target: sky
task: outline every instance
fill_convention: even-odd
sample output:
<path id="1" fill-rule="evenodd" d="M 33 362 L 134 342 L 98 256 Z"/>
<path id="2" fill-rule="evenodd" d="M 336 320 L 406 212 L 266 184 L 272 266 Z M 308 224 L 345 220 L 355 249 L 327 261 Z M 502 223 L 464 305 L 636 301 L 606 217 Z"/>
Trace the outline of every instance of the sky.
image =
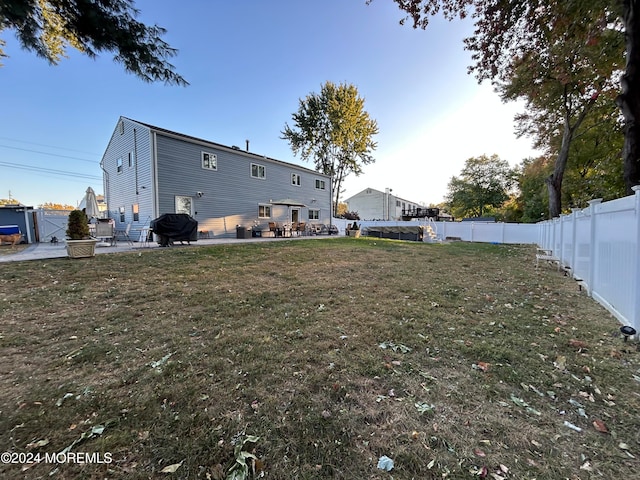
<path id="1" fill-rule="evenodd" d="M 252 152 L 314 169 L 312 164 L 294 156 L 281 132 L 297 110 L 300 99 L 319 91 L 326 81 L 353 84 L 365 102 L 365 109 L 377 123 L 375 163 L 364 167 L 364 174 L 345 178 L 343 200 L 367 188 L 390 189 L 401 198 L 426 205 L 442 202 L 450 179 L 460 173 L 467 158 L 494 154 L 514 165 L 535 154 L 530 139 L 515 137 L 513 117 L 523 105 L 503 104 L 489 84 L 480 84 L 466 71 L 472 60 L 463 47 L 463 39 L 473 33 L 471 21 L 434 19 L 426 31 L 398 25 L 403 14 L 391 0 L 375 0 L 368 6 L 364 0 L 183 0 L 138 0 L 139 20 L 168 29 L 163 38 L 179 52 L 170 61 L 191 85 L 184 87 L 144 82 L 113 61 L 113 54 L 104 51 L 94 60 L 70 48 L 67 57 L 55 66 L 20 47 L 12 30 L 1 31 L 0 37 L 7 42 L 0 72 L 0 198 L 11 198 L 34 207 L 46 202 L 79 205 L 89 185 L 99 194 L 103 192 L 100 161 L 120 115 L 146 123 L 229 146 L 244 146 L 249 139 Z"/>

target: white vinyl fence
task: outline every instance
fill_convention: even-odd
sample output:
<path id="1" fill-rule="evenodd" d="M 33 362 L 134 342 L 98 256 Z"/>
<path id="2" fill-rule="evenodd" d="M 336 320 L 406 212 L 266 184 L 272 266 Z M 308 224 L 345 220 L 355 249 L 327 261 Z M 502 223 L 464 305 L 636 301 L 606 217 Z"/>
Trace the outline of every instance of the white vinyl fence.
<path id="1" fill-rule="evenodd" d="M 554 256 L 560 258 L 562 265 L 570 267 L 574 276 L 583 280 L 586 284 L 590 295 L 606 308 L 624 324 L 631 325 L 640 332 L 640 186 L 636 186 L 634 195 L 602 203 L 600 199 L 592 200 L 588 208 L 574 210 L 571 214 L 537 224 L 540 227 L 538 245 L 543 248 L 552 251 Z"/>
<path id="2" fill-rule="evenodd" d="M 454 239 L 472 242 L 521 244 L 537 244 L 539 236 L 539 224 L 531 224 L 500 223 L 488 222 L 473 222 L 429 222 L 439 240 Z M 361 228 L 391 226 L 424 225 L 424 222 L 384 221 L 357 221 Z M 345 225 L 353 222 L 340 219 L 333 219 L 334 223 L 338 227 L 341 234 L 344 234 Z"/>

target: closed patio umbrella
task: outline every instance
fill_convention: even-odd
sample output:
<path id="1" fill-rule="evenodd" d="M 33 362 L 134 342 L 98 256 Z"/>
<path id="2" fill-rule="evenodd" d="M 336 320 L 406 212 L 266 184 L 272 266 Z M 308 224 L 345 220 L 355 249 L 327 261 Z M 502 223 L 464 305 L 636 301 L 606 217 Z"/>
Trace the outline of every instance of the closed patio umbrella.
<path id="1" fill-rule="evenodd" d="M 86 191 L 85 197 L 81 203 L 81 207 L 83 207 L 88 218 L 98 218 L 100 215 L 100 213 L 97 201 L 96 195 L 92 187 L 88 187 Z"/>

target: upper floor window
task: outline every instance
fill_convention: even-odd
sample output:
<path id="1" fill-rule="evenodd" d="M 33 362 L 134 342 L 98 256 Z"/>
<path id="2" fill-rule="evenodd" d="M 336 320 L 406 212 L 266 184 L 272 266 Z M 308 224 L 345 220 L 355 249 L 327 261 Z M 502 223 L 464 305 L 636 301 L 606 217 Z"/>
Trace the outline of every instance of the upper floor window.
<path id="1" fill-rule="evenodd" d="M 123 160 L 122 158 L 118 158 L 116 164 L 117 169 L 117 173 L 122 173 L 123 169 Z"/>
<path id="2" fill-rule="evenodd" d="M 128 166 L 129 168 L 133 167 L 133 152 L 129 152 L 128 155 Z"/>
<path id="3" fill-rule="evenodd" d="M 251 163 L 251 176 L 255 178 L 259 178 L 262 179 L 266 178 L 266 170 L 264 166 L 263 165 L 255 164 Z"/>
<path id="4" fill-rule="evenodd" d="M 201 158 L 202 164 L 202 168 L 207 169 L 213 170 L 217 170 L 217 156 L 214 154 L 206 152 L 202 152 Z"/>
<path id="5" fill-rule="evenodd" d="M 300 186 L 301 184 L 301 176 L 298 174 L 293 173 L 291 176 L 291 184 L 296 186 Z"/>
<path id="6" fill-rule="evenodd" d="M 325 181 L 323 180 L 316 179 L 315 183 L 315 187 L 316 189 L 325 190 Z"/>

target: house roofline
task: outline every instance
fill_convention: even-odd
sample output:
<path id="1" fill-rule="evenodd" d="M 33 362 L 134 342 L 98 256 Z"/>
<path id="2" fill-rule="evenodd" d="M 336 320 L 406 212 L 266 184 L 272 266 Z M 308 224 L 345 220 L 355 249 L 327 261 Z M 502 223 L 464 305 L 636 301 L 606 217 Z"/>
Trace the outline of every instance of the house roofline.
<path id="1" fill-rule="evenodd" d="M 353 195 L 343 201 L 346 203 L 350 200 L 359 195 L 366 192 L 367 190 L 371 190 L 384 195 L 386 194 L 386 192 L 370 187 L 368 187 Z M 388 192 L 389 196 L 393 197 L 398 200 L 418 205 L 422 205 L 422 203 L 411 200 L 395 195 L 391 192 Z"/>
<path id="2" fill-rule="evenodd" d="M 260 161 L 267 161 L 284 165 L 315 174 L 322 177 L 331 178 L 331 176 L 299 165 L 250 152 L 237 148 L 230 147 L 219 143 L 185 134 L 159 127 L 143 122 L 138 121 L 121 115 L 120 119 L 124 119 L 145 127 L 157 133 L 174 138 L 186 140 L 224 150 L 232 153 L 239 154 Z"/>

